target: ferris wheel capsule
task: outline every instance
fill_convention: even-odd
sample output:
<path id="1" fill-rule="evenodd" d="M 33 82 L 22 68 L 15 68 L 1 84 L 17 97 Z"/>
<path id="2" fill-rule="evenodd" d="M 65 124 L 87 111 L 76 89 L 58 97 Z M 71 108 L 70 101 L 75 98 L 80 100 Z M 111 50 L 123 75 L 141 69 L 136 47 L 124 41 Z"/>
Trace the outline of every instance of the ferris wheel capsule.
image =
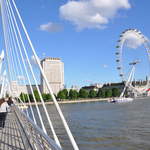
<path id="1" fill-rule="evenodd" d="M 122 69 L 120 68 L 122 67 L 117 67 L 118 70 Z"/>
<path id="2" fill-rule="evenodd" d="M 117 52 L 114 54 L 118 55 L 121 53 Z"/>
<path id="3" fill-rule="evenodd" d="M 120 46 L 116 46 L 116 48 L 120 48 Z"/>

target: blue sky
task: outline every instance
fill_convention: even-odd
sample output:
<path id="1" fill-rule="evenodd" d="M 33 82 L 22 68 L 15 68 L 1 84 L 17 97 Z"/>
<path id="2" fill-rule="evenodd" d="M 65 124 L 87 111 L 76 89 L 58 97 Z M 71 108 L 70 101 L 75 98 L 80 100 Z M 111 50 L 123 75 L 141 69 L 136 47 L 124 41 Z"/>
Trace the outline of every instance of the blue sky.
<path id="1" fill-rule="evenodd" d="M 90 8 L 88 7 L 84 13 L 77 8 L 68 14 L 67 9 L 70 5 L 70 1 L 62 0 L 20 0 L 16 0 L 17 5 L 28 31 L 32 41 L 36 49 L 38 56 L 42 58 L 44 52 L 46 57 L 60 57 L 65 65 L 65 83 L 68 87 L 72 85 L 79 85 L 77 86 L 87 85 L 91 83 L 95 83 L 116 82 L 121 81 L 119 77 L 116 69 L 115 54 L 115 47 L 120 34 L 124 30 L 130 28 L 136 28 L 142 31 L 145 36 L 150 37 L 149 27 L 150 27 L 149 15 L 149 11 L 150 1 L 146 0 L 145 1 L 137 0 L 119 0 L 125 3 L 121 4 L 117 4 L 118 0 L 112 0 L 108 0 L 109 3 L 114 2 L 108 7 L 110 8 L 105 7 L 101 9 L 104 10 L 105 14 L 102 12 L 94 7 Z M 125 59 L 133 57 L 133 59 L 141 56 L 145 57 L 145 52 L 140 52 L 132 51 L 130 56 L 127 49 L 127 54 Z M 97 22 L 91 23 L 85 20 L 87 14 L 89 15 L 87 11 L 91 11 L 97 13 L 95 17 L 89 19 L 96 19 Z M 145 73 L 142 74 L 144 67 L 147 61 L 140 64 L 138 74 L 141 73 L 141 75 L 137 76 L 137 80 L 145 76 Z M 78 16 L 81 12 L 81 17 L 76 16 L 75 17 L 73 13 L 77 11 Z M 82 3 L 88 2 L 89 3 L 95 0 L 86 0 Z M 59 11 L 62 6 L 64 6 L 63 13 Z M 146 50 L 142 46 L 136 50 Z M 72 1 L 74 2 L 80 5 L 80 0 L 76 1 Z M 52 28 L 48 28 L 50 32 L 46 31 L 47 27 L 51 26 Z M 97 0 L 98 5 L 100 1 L 105 1 L 103 0 Z M 40 26 L 42 25 L 48 25 L 46 26 Z"/>

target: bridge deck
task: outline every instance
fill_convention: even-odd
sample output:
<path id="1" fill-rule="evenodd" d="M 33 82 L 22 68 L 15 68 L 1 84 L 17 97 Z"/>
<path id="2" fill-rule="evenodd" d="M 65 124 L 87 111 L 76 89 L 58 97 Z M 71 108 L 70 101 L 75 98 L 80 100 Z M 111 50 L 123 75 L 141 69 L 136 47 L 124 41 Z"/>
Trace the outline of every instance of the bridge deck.
<path id="1" fill-rule="evenodd" d="M 6 120 L 5 127 L 1 129 L 0 130 L 0 150 L 23 150 L 27 149 L 25 147 L 24 140 L 26 140 L 24 135 L 23 137 L 23 134 L 22 129 L 14 112 L 10 112 L 12 113 L 8 113 Z"/>

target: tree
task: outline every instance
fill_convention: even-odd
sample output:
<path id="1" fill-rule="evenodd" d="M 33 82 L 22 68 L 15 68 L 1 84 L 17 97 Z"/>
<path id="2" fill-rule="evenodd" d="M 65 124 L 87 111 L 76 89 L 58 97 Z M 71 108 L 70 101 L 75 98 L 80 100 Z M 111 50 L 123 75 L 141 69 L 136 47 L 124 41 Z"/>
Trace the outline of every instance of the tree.
<path id="1" fill-rule="evenodd" d="M 78 97 L 78 92 L 76 90 L 72 90 L 72 88 L 69 92 L 69 98 L 72 99 L 77 99 Z"/>
<path id="2" fill-rule="evenodd" d="M 66 99 L 66 97 L 65 92 L 61 91 L 59 91 L 57 95 L 57 98 L 62 99 Z"/>
<path id="3" fill-rule="evenodd" d="M 33 95 L 31 94 L 29 94 L 29 98 L 31 102 L 34 102 Z"/>
<path id="4" fill-rule="evenodd" d="M 113 88 L 112 91 L 112 95 L 113 97 L 117 97 L 120 96 L 120 90 L 117 88 Z"/>
<path id="5" fill-rule="evenodd" d="M 62 92 L 64 93 L 65 97 L 66 100 L 68 97 L 68 90 L 67 89 L 63 89 Z"/>
<path id="6" fill-rule="evenodd" d="M 90 90 L 89 95 L 90 98 L 95 98 L 97 96 L 97 92 L 94 90 Z"/>
<path id="7" fill-rule="evenodd" d="M 82 98 L 87 98 L 89 94 L 87 90 L 81 88 L 79 92 L 79 97 Z"/>
<path id="8" fill-rule="evenodd" d="M 68 90 L 66 89 L 62 89 L 64 90 L 59 91 L 57 95 L 57 98 L 62 99 L 67 99 L 68 97 Z"/>
<path id="9" fill-rule="evenodd" d="M 23 93 L 20 94 L 20 99 L 24 102 L 28 102 L 28 98 L 27 94 Z"/>
<path id="10" fill-rule="evenodd" d="M 99 89 L 98 94 L 97 92 L 97 97 L 104 98 L 105 98 L 105 89 L 101 89 L 103 88 Z"/>
<path id="11" fill-rule="evenodd" d="M 46 102 L 51 100 L 52 99 L 50 94 L 49 93 L 45 94 L 47 93 L 43 93 L 42 96 L 43 100 Z"/>
<path id="12" fill-rule="evenodd" d="M 34 95 L 36 100 L 39 101 L 40 101 L 40 96 L 37 90 L 34 90 Z"/>
<path id="13" fill-rule="evenodd" d="M 47 100 L 46 101 L 52 100 L 52 98 L 50 94 L 48 93 L 46 94 L 46 98 Z"/>
<path id="14" fill-rule="evenodd" d="M 105 97 L 112 97 L 112 89 L 107 89 L 105 93 Z"/>

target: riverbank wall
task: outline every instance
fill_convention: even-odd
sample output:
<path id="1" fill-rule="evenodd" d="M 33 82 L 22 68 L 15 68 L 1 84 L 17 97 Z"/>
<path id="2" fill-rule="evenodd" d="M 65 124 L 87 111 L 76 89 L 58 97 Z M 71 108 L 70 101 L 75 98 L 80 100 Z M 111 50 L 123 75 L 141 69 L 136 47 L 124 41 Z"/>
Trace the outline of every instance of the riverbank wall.
<path id="1" fill-rule="evenodd" d="M 108 101 L 110 99 L 108 98 L 101 98 L 99 99 L 84 99 L 70 100 L 66 100 L 58 101 L 59 104 L 66 104 L 79 103 L 84 103 L 91 102 L 95 102 L 102 101 L 100 102 L 104 101 Z M 51 101 L 49 102 L 45 102 L 45 104 L 53 104 L 53 102 Z M 38 105 L 42 105 L 42 103 L 41 102 L 37 102 Z M 36 105 L 35 104 L 35 103 L 31 103 L 31 105 Z M 26 105 L 30 105 L 29 103 L 25 103 Z M 22 105 L 21 102 L 20 105 Z"/>

